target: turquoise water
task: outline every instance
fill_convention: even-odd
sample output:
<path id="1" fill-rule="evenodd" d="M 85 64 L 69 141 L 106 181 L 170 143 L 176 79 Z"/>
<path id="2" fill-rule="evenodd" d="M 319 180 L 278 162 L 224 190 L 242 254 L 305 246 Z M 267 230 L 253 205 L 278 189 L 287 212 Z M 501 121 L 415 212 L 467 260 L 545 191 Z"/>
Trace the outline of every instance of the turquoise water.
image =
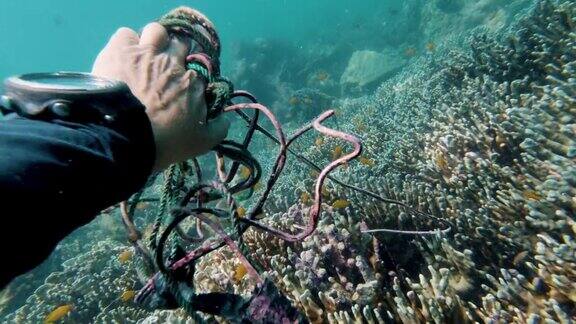
<path id="1" fill-rule="evenodd" d="M 152 0 L 134 1 L 88 1 L 60 0 L 56 1 L 18 0 L 5 0 L 0 11 L 0 33 L 3 45 L 0 49 L 0 78 L 27 72 L 67 70 L 78 71 L 89 71 L 96 55 L 117 28 L 124 25 L 138 31 L 147 23 L 156 19 L 160 14 L 180 5 L 194 6 L 209 16 L 218 27 L 224 46 L 224 55 L 230 57 L 230 48 L 233 43 L 261 37 L 281 38 L 296 42 L 310 37 L 309 31 L 320 30 L 335 32 L 344 28 L 354 20 L 358 20 L 371 9 L 382 5 L 382 1 L 368 0 L 352 5 L 347 1 L 272 1 L 268 0 L 240 1 L 225 0 L 219 1 L 195 1 L 191 3 L 180 1 L 156 1 Z"/>
<path id="2" fill-rule="evenodd" d="M 14 74 L 45 71 L 90 71 L 93 60 L 115 30 L 124 25 L 139 32 L 144 25 L 180 5 L 191 6 L 206 14 L 215 24 L 222 41 L 222 74 L 232 80 L 236 88 L 252 92 L 277 116 L 288 135 L 328 109 L 337 111 L 324 125 L 357 137 L 363 146 L 361 154 L 329 173 L 336 179 L 370 192 L 369 196 L 334 180 L 326 182 L 317 197 L 314 188 L 318 173 L 288 154 L 288 163 L 260 214 L 270 226 L 294 233 L 306 228 L 314 199 L 322 199 L 318 226 L 309 238 L 290 243 L 253 228 L 237 241 L 247 262 L 224 247 L 198 260 L 194 279 L 181 280 L 199 295 L 214 292 L 236 294 L 228 300 L 261 300 L 253 305 L 265 309 L 259 295 L 282 301 L 302 314 L 302 322 L 327 323 L 568 323 L 576 321 L 576 73 L 576 3 L 571 0 L 233 0 L 161 1 L 0 0 L 0 80 Z M 191 301 L 166 308 L 135 303 L 134 296 L 158 269 L 147 270 L 145 260 L 129 242 L 116 205 L 62 241 L 47 262 L 18 278 L 0 293 L 0 323 L 226 323 L 245 318 L 257 323 L 280 322 L 267 317 L 257 322 L 249 311 L 222 318 L 190 309 Z M 196 179 L 184 165 L 158 175 L 133 202 L 136 227 L 149 239 L 158 213 L 162 216 L 162 233 L 170 216 L 159 201 L 173 208 Z M 312 129 L 290 147 L 322 168 L 352 151 L 351 144 Z M 249 149 L 263 167 L 263 178 L 249 191 L 233 195 L 239 206 L 231 211 L 244 218 L 263 192 L 279 147 L 257 131 Z M 243 121 L 230 113 L 232 124 L 228 139 L 240 140 L 247 129 Z M 216 178 L 213 155 L 200 158 L 205 177 Z M 199 246 L 173 234 L 168 241 L 189 251 Z M 229 234 L 238 230 L 231 218 L 218 221 Z M 244 181 L 253 171 L 242 167 L 232 183 Z M 199 231 L 189 219 L 181 225 L 188 234 Z M 261 292 L 263 278 L 275 285 L 273 291 Z M 269 122 L 261 120 L 261 125 L 274 133 Z M 230 207 L 223 200 L 213 208 Z"/>

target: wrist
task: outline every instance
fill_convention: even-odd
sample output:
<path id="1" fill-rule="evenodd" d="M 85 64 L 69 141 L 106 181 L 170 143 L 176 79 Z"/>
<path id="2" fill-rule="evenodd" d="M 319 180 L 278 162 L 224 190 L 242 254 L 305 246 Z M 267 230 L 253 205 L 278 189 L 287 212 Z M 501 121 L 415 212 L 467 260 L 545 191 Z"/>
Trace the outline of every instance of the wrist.
<path id="1" fill-rule="evenodd" d="M 86 129 L 103 130 L 93 133 L 103 134 L 99 140 L 104 145 L 115 143 L 120 148 L 110 151 L 115 161 L 121 161 L 122 168 L 133 168 L 134 174 L 143 179 L 149 176 L 155 160 L 156 148 L 152 125 L 145 112 L 145 107 L 132 93 L 126 84 L 83 73 L 48 73 L 24 75 L 8 79 L 5 83 L 5 93 L 2 97 L 2 106 L 26 118 L 67 125 L 85 125 Z"/>

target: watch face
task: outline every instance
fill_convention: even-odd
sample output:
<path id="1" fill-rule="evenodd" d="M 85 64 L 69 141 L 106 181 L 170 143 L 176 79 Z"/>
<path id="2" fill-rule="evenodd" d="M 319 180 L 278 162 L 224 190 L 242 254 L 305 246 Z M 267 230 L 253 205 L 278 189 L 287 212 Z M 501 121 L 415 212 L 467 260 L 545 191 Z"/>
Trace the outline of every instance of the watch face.
<path id="1" fill-rule="evenodd" d="M 34 88 L 40 90 L 60 90 L 78 92 L 89 92 L 110 90 L 118 87 L 123 84 L 120 82 L 98 77 L 87 73 L 65 72 L 58 72 L 54 73 L 35 73 L 22 75 L 8 80 L 11 84 L 28 88 Z"/>

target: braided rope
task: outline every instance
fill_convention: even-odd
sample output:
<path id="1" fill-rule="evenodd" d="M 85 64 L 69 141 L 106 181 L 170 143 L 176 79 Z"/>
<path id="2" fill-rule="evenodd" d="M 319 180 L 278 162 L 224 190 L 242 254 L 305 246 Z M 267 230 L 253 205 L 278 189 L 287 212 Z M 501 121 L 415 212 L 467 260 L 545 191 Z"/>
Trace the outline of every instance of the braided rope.
<path id="1" fill-rule="evenodd" d="M 176 168 L 176 164 L 169 166 L 167 171 L 164 172 L 164 180 L 163 187 L 161 193 L 160 203 L 156 218 L 152 229 L 150 238 L 149 242 L 149 246 L 152 251 L 156 250 L 157 246 L 157 239 L 160 229 L 162 221 L 170 199 L 173 197 L 172 186 L 172 182 L 173 178 Z"/>
<path id="2" fill-rule="evenodd" d="M 219 37 L 212 23 L 207 18 L 197 11 L 191 10 L 183 10 L 177 9 L 163 17 L 158 21 L 162 24 L 169 27 L 180 27 L 186 29 L 187 32 L 194 30 L 198 31 L 197 27 L 200 27 L 209 34 L 209 38 L 202 34 L 216 55 L 219 56 L 220 54 L 221 45 Z"/>
<path id="3" fill-rule="evenodd" d="M 203 48 L 203 53 L 209 56 L 212 62 L 211 71 L 205 66 L 199 62 L 194 61 L 187 64 L 187 69 L 196 71 L 200 75 L 207 81 L 206 94 L 209 109 L 208 118 L 210 119 L 215 117 L 221 113 L 225 105 L 227 105 L 233 92 L 233 86 L 231 82 L 220 76 L 220 56 L 221 46 L 219 37 L 212 23 L 202 14 L 192 9 L 183 7 L 174 10 L 161 18 L 158 22 L 171 32 L 178 34 L 183 33 L 188 37 L 197 42 Z M 208 36 L 203 31 L 207 32 Z"/>

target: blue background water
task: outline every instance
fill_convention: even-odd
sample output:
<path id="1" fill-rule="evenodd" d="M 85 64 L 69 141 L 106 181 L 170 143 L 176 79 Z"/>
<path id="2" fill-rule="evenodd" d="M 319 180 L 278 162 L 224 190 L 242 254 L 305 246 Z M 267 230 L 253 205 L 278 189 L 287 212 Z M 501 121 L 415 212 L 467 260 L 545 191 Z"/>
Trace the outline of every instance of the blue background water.
<path id="1" fill-rule="evenodd" d="M 137 30 L 163 13 L 176 6 L 183 5 L 196 7 L 209 16 L 217 26 L 222 38 L 225 58 L 230 53 L 226 51 L 234 42 L 261 37 L 278 37 L 297 41 L 307 36 L 307 32 L 313 29 L 333 30 L 335 34 L 350 21 L 361 18 L 368 13 L 373 6 L 384 4 L 383 0 L 363 0 L 359 2 L 323 0 L 312 1 L 302 0 L 197 1 L 149 0 L 116 1 L 106 0 L 95 1 L 59 0 L 2 0 L 0 7 L 0 79 L 16 73 L 63 70 L 85 71 L 90 70 L 92 62 L 111 34 L 120 26 L 128 26 Z"/>

